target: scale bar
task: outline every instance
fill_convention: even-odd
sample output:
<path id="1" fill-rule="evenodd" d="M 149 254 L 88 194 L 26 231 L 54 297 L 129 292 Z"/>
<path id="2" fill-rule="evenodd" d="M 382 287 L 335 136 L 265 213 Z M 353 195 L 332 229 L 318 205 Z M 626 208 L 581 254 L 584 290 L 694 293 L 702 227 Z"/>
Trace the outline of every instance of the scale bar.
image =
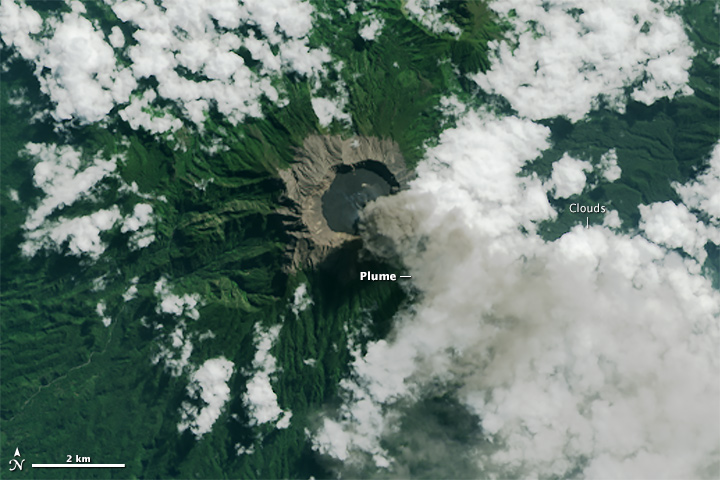
<path id="1" fill-rule="evenodd" d="M 125 468 L 125 464 L 102 464 L 68 463 L 61 463 L 57 464 L 32 464 L 31 466 L 34 468 Z"/>

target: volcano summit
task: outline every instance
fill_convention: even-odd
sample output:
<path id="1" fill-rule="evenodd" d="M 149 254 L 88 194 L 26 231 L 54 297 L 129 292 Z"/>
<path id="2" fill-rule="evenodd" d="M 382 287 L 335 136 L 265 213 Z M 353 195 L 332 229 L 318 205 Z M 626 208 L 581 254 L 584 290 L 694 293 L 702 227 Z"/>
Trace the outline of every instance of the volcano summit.
<path id="1" fill-rule="evenodd" d="M 411 174 L 406 168 L 404 158 L 395 142 L 369 137 L 359 137 L 344 139 L 338 136 L 311 136 L 306 139 L 302 148 L 296 156 L 296 163 L 289 169 L 280 171 L 280 176 L 285 183 L 287 198 L 286 206 L 280 213 L 291 219 L 287 223 L 290 233 L 296 240 L 290 248 L 291 269 L 302 265 L 315 266 L 333 250 L 348 242 L 359 239 L 357 233 L 359 214 L 365 204 L 381 196 L 394 193 L 406 186 Z"/>

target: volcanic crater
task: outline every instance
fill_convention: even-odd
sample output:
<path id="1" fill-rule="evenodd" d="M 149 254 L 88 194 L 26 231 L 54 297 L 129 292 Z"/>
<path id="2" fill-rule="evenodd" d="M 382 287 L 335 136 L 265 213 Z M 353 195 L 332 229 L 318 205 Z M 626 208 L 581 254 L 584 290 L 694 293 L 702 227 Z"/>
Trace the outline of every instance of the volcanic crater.
<path id="1" fill-rule="evenodd" d="M 308 137 L 297 154 L 293 166 L 278 173 L 286 187 L 285 207 L 279 212 L 285 217 L 287 230 L 294 239 L 288 250 L 291 271 L 301 267 L 315 267 L 333 251 L 350 242 L 359 241 L 358 224 L 360 213 L 365 204 L 381 196 L 393 194 L 405 187 L 412 176 L 396 143 L 390 140 L 371 137 L 355 137 L 347 139 L 337 136 L 316 136 Z"/>

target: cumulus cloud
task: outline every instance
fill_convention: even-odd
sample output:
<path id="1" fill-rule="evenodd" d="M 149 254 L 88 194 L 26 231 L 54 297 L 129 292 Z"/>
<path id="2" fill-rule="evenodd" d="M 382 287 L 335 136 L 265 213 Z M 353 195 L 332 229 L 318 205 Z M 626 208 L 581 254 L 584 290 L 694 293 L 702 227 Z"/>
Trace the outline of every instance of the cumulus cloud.
<path id="1" fill-rule="evenodd" d="M 550 243 L 537 236 L 536 223 L 557 216 L 546 200 L 548 188 L 559 198 L 583 192 L 591 165 L 566 155 L 554 164 L 550 181 L 544 186 L 535 175 L 519 176 L 523 165 L 548 147 L 549 130 L 530 120 L 564 115 L 574 122 L 604 101 L 622 112 L 626 87 L 632 86 L 632 98 L 649 104 L 661 97 L 685 93 L 692 52 L 679 19 L 652 2 L 554 2 L 536 6 L 500 0 L 490 6 L 516 26 L 512 41 L 497 43 L 492 71 L 474 77 L 484 89 L 505 96 L 524 119 L 456 109 L 465 116 L 429 152 L 409 190 L 368 204 L 363 215 L 365 246 L 377 255 L 401 258 L 421 295 L 412 309 L 399 312 L 390 336 L 353 351 L 352 375 L 341 382 L 345 403 L 310 434 L 315 450 L 339 460 L 351 475 L 369 476 L 378 467 L 400 477 L 428 467 L 460 476 L 502 478 L 581 476 L 587 478 L 715 478 L 720 472 L 720 382 L 719 328 L 720 294 L 701 272 L 705 244 L 716 232 L 683 206 L 671 202 L 641 206 L 641 234 L 621 232 L 618 211 L 608 211 L 601 226 L 575 228 Z M 715 221 L 716 159 L 698 180 L 675 188 L 690 208 Z M 433 437 L 412 426 L 422 404 L 438 400 L 447 411 L 436 420 L 425 414 L 422 425 L 444 425 Z M 602 156 L 596 170 L 609 182 L 621 176 L 614 148 Z M 686 258 L 671 250 L 680 248 L 691 256 Z"/>
<path id="2" fill-rule="evenodd" d="M 173 288 L 167 278 L 163 276 L 155 283 L 153 292 L 158 302 L 155 309 L 157 315 L 170 315 L 179 319 L 170 333 L 160 335 L 157 340 L 157 346 L 158 350 L 151 360 L 154 365 L 161 362 L 169 373 L 174 376 L 180 376 L 191 367 L 190 358 L 194 349 L 193 340 L 202 341 L 209 338 L 213 338 L 212 332 L 202 334 L 187 332 L 186 317 L 197 321 L 200 316 L 197 308 L 201 305 L 201 297 L 197 294 L 187 294 L 179 295 L 173 292 Z M 127 301 L 133 298 L 137 291 L 136 284 L 139 279 L 133 278 L 131 286 L 123 297 Z M 154 328 L 163 332 L 165 328 L 162 323 L 155 322 Z"/>
<path id="3" fill-rule="evenodd" d="M 282 38 L 280 31 L 291 38 L 303 38 L 308 34 L 312 26 L 313 7 L 309 2 L 294 0 L 251 0 L 243 2 L 241 9 L 242 13 L 241 18 L 246 18 L 261 28 L 263 34 L 273 43 L 279 43 Z"/>
<path id="4" fill-rule="evenodd" d="M 293 313 L 297 316 L 300 312 L 304 311 L 313 304 L 313 300 L 308 293 L 307 288 L 307 284 L 303 283 L 297 287 L 294 293 L 293 299 L 293 303 L 291 307 Z"/>
<path id="5" fill-rule="evenodd" d="M 152 228 L 148 226 L 152 219 L 152 207 L 146 203 L 136 205 L 132 214 L 123 217 L 116 205 L 84 216 L 70 217 L 63 215 L 65 208 L 80 200 L 95 199 L 102 190 L 101 186 L 104 179 L 115 176 L 117 156 L 105 160 L 100 152 L 92 158 L 85 158 L 82 152 L 70 146 L 28 143 L 22 153 L 36 162 L 33 172 L 33 184 L 43 192 L 37 206 L 29 210 L 23 226 L 26 238 L 20 249 L 25 256 L 33 256 L 43 249 L 61 250 L 67 245 L 70 254 L 78 256 L 86 255 L 96 259 L 106 250 L 100 234 L 122 223 L 122 233 L 134 232 L 129 241 L 137 248 L 142 248 L 155 240 Z"/>
<path id="6" fill-rule="evenodd" d="M 274 422 L 277 429 L 288 428 L 292 413 L 281 409 L 277 401 L 277 396 L 272 387 L 271 380 L 277 371 L 276 359 L 270 352 L 276 341 L 280 331 L 281 325 L 276 325 L 266 330 L 256 324 L 256 346 L 257 350 L 253 360 L 252 367 L 254 371 L 253 375 L 247 384 L 247 389 L 243 396 L 243 401 L 251 416 L 251 425 L 259 425 Z"/>
<path id="7" fill-rule="evenodd" d="M 186 333 L 186 324 L 184 320 L 180 320 L 170 334 L 162 336 L 158 340 L 158 351 L 151 359 L 151 363 L 156 364 L 162 362 L 166 370 L 173 376 L 178 377 L 190 366 L 190 357 L 192 354 L 194 346 L 190 335 Z M 165 327 L 161 324 L 156 324 L 155 328 L 162 331 Z"/>
<path id="8" fill-rule="evenodd" d="M 106 274 L 96 278 L 92 281 L 92 291 L 94 292 L 98 292 L 104 290 L 107 286 L 107 274 Z"/>
<path id="9" fill-rule="evenodd" d="M 541 151 L 549 147 L 548 137 L 550 132 L 546 127 L 513 117 L 498 119 L 485 115 L 466 115 L 460 122 L 460 127 L 445 132 L 441 135 L 439 145 L 429 153 L 437 159 L 453 158 L 452 169 L 444 167 L 441 160 L 421 162 L 417 168 L 417 176 L 428 179 L 422 185 L 432 196 L 417 196 L 418 205 L 409 204 L 409 218 L 413 218 L 420 212 L 436 203 L 435 197 L 444 198 L 462 205 L 469 202 L 480 209 L 473 215 L 460 208 L 448 209 L 447 214 L 461 218 L 485 232 L 496 234 L 515 229 L 519 223 L 529 231 L 536 231 L 535 221 L 555 217 L 556 213 L 549 204 L 542 182 L 534 173 L 519 180 L 514 175 L 524 163 L 537 157 Z M 385 225 L 390 231 L 392 239 L 416 234 L 410 228 L 414 224 L 399 220 L 395 225 Z M 495 157 L 498 161 L 478 163 L 477 158 Z"/>
<path id="10" fill-rule="evenodd" d="M 683 200 L 684 204 L 676 204 L 670 201 L 639 206 L 641 216 L 640 227 L 651 241 L 672 248 L 679 248 L 703 263 L 707 257 L 705 246 L 709 241 L 720 245 L 720 148 L 717 144 L 711 154 L 709 164 L 705 172 L 696 179 L 684 184 L 675 183 L 673 186 Z M 699 217 L 693 211 L 698 213 Z"/>
<path id="11" fill-rule="evenodd" d="M 586 177 L 585 172 L 592 171 L 593 167 L 590 163 L 572 158 L 566 152 L 561 159 L 553 163 L 550 182 L 550 186 L 554 191 L 555 198 L 567 198 L 573 195 L 582 193 L 586 184 Z"/>
<path id="12" fill-rule="evenodd" d="M 104 209 L 85 216 L 69 218 L 62 218 L 56 221 L 48 221 L 36 229 L 27 231 L 25 236 L 26 240 L 21 245 L 21 253 L 26 256 L 33 256 L 43 249 L 51 249 L 62 252 L 63 247 L 67 246 L 69 253 L 75 256 L 87 255 L 94 259 L 98 258 L 105 250 L 106 246 L 101 237 L 101 233 L 114 227 L 121 218 L 118 207 L 114 206 L 109 209 Z"/>
<path id="13" fill-rule="evenodd" d="M 76 118 L 84 122 L 95 122 L 101 120 L 111 111 L 115 104 L 126 102 L 137 84 L 129 69 L 117 64 L 112 47 L 107 43 L 102 33 L 84 16 L 84 6 L 78 2 L 71 2 L 72 10 L 56 18 L 51 16 L 43 23 L 39 15 L 26 5 L 19 5 L 11 1 L 3 1 L 0 25 L 0 33 L 5 43 L 16 47 L 19 54 L 34 63 L 42 91 L 47 94 L 56 105 L 53 115 L 57 120 L 68 120 Z M 51 32 L 46 36 L 34 37 L 42 31 Z"/>
<path id="14" fill-rule="evenodd" d="M 199 313 L 197 309 L 200 304 L 200 296 L 197 294 L 184 294 L 181 296 L 174 293 L 166 277 L 161 277 L 156 283 L 154 287 L 154 293 L 160 302 L 156 307 L 157 314 L 168 314 L 176 316 L 180 316 L 184 315 L 194 320 L 199 320 Z"/>
<path id="15" fill-rule="evenodd" d="M 711 154 L 707 170 L 695 180 L 683 185 L 675 185 L 676 190 L 688 207 L 705 213 L 716 226 L 720 226 L 720 143 L 715 145 Z"/>
<path id="16" fill-rule="evenodd" d="M 153 220 L 153 210 L 152 205 L 140 203 L 134 206 L 133 213 L 125 217 L 121 230 L 122 233 L 133 232 L 130 238 L 131 244 L 134 248 L 144 248 L 154 241 L 155 237 L 152 228 L 147 227 Z"/>
<path id="17" fill-rule="evenodd" d="M 441 136 L 439 145 L 430 150 L 409 190 L 372 202 L 365 211 L 365 242 L 380 256 L 394 251 L 404 262 L 421 294 L 412 310 L 400 312 L 390 337 L 368 344 L 366 352 L 356 351 L 351 376 L 342 383 L 346 401 L 338 414 L 324 419 L 321 427 L 311 434 L 315 449 L 350 464 L 361 463 L 401 476 L 432 458 L 445 468 L 467 461 L 465 476 L 492 478 L 559 477 L 574 475 L 586 478 L 682 478 L 717 477 L 720 457 L 720 416 L 719 293 L 701 273 L 699 264 L 638 235 L 626 234 L 605 226 L 577 227 L 550 243 L 537 236 L 534 222 L 555 217 L 539 179 L 519 176 L 522 165 L 547 147 L 548 130 L 527 120 L 473 112 Z M 409 426 L 413 408 L 430 395 L 452 399 L 474 419 L 477 434 L 450 455 L 438 459 L 431 454 L 467 424 L 446 423 L 435 439 L 422 438 Z M 615 223 L 610 213 L 606 223 Z"/>
<path id="18" fill-rule="evenodd" d="M 137 293 L 138 293 L 137 284 L 139 277 L 132 277 L 131 284 L 125 292 L 122 297 L 125 302 L 128 302 L 136 297 Z"/>
<path id="19" fill-rule="evenodd" d="M 409 0 L 405 2 L 404 7 L 411 18 L 417 21 L 430 31 L 436 33 L 449 33 L 453 35 L 458 36 L 462 33 L 461 29 L 444 15 L 441 6 L 441 0 Z"/>
<path id="20" fill-rule="evenodd" d="M 599 167 L 600 172 L 605 179 L 610 182 L 614 182 L 620 178 L 622 173 L 621 169 L 617 163 L 618 157 L 615 149 L 611 149 L 601 156 Z"/>
<path id="21" fill-rule="evenodd" d="M 105 302 L 101 301 L 96 306 L 96 312 L 101 319 L 102 322 L 105 327 L 109 327 L 112 322 L 112 319 L 108 316 L 106 314 L 106 307 L 107 309 Z"/>
<path id="22" fill-rule="evenodd" d="M 252 455 L 256 452 L 254 446 L 246 447 L 239 443 L 235 444 L 235 449 L 238 456 L 247 455 Z"/>
<path id="23" fill-rule="evenodd" d="M 108 37 L 109 42 L 113 47 L 117 49 L 121 49 L 125 44 L 125 39 L 124 35 L 121 30 L 118 26 L 113 26 L 110 34 Z"/>
<path id="24" fill-rule="evenodd" d="M 455 118 L 462 117 L 467 112 L 468 106 L 461 101 L 456 95 L 443 96 L 440 100 L 438 108 L 446 118 L 443 120 L 446 122 L 448 118 Z"/>
<path id="25" fill-rule="evenodd" d="M 172 116 L 168 111 L 158 108 L 151 108 L 150 104 L 158 97 L 154 90 L 147 90 L 141 94 L 133 96 L 128 106 L 119 111 L 119 116 L 130 125 L 131 128 L 136 129 L 143 128 L 152 133 L 157 133 L 172 132 L 177 130 L 183 125 L 181 120 Z"/>
<path id="26" fill-rule="evenodd" d="M 318 118 L 319 122 L 323 127 L 327 127 L 334 119 L 340 121 L 349 123 L 351 119 L 347 113 L 343 112 L 344 104 L 345 102 L 341 100 L 333 100 L 317 97 L 319 98 L 312 98 L 311 102 L 314 112 Z"/>
<path id="27" fill-rule="evenodd" d="M 609 210 L 605 215 L 603 219 L 603 226 L 611 228 L 620 228 L 622 225 L 622 221 L 620 220 L 619 213 L 615 210 Z"/>
<path id="28" fill-rule="evenodd" d="M 78 119 L 83 122 L 101 121 L 116 105 L 121 105 L 120 116 L 134 128 L 144 128 L 153 133 L 172 132 L 183 124 L 161 105 L 163 99 L 174 101 L 189 121 L 201 127 L 210 108 L 215 108 L 232 122 L 237 123 L 248 117 L 262 117 L 261 99 L 283 102 L 272 81 L 278 74 L 293 71 L 312 79 L 316 87 L 325 73 L 325 65 L 332 60 L 327 48 L 310 48 L 308 41 L 314 10 L 308 2 L 299 0 L 199 1 L 107 0 L 119 19 L 135 29 L 130 43 L 118 26 L 114 26 L 107 38 L 99 27 L 85 17 L 85 9 L 79 1 L 71 2 L 71 11 L 44 19 L 29 6 L 6 0 L 0 5 L 0 34 L 5 44 L 13 46 L 22 57 L 34 63 L 42 89 L 56 105 L 53 115 L 58 120 Z M 256 72 L 249 68 L 237 51 L 244 46 L 260 64 Z M 158 83 L 156 88 L 140 89 L 138 80 L 152 77 Z M 127 67 L 116 60 L 114 49 L 127 55 L 132 63 Z M 238 34 L 243 27 L 251 27 L 248 34 Z"/>
<path id="29" fill-rule="evenodd" d="M 278 96 L 268 81 L 260 82 L 244 64 L 243 58 L 232 51 L 242 46 L 239 36 L 229 32 L 221 33 L 216 31 L 214 21 L 236 28 L 239 21 L 230 19 L 239 9 L 212 8 L 203 2 L 164 2 L 160 4 L 132 0 L 113 2 L 113 11 L 122 21 L 134 24 L 137 28 L 133 35 L 136 43 L 127 48 L 127 53 L 131 60 L 133 73 L 136 78 L 154 77 L 158 83 L 156 94 L 165 98 L 176 101 L 190 120 L 201 126 L 212 101 L 223 114 L 231 114 L 236 122 L 248 115 L 259 116 L 261 111 L 257 100 L 260 95 Z M 189 79 L 177 72 L 179 68 L 185 68 L 200 79 Z M 137 108 L 124 112 L 128 118 Z M 171 126 L 172 122 L 162 121 L 163 125 Z M 135 121 L 140 124 L 148 118 Z"/>
<path id="30" fill-rule="evenodd" d="M 29 59 L 33 59 L 39 56 L 41 49 L 40 45 L 30 36 L 40 32 L 43 23 L 42 18 L 36 11 L 26 5 L 7 0 L 0 2 L 0 34 L 4 43 L 9 46 L 14 46 L 22 57 Z"/>
<path id="31" fill-rule="evenodd" d="M 155 284 L 153 292 L 159 302 L 156 306 L 155 310 L 158 315 L 170 315 L 180 318 L 171 332 L 167 334 L 161 334 L 157 342 L 158 352 L 152 357 L 151 361 L 154 365 L 162 362 L 168 372 L 175 377 L 182 375 L 190 366 L 190 358 L 194 348 L 193 339 L 199 336 L 187 332 L 187 324 L 184 317 L 199 320 L 199 313 L 197 309 L 200 305 L 200 296 L 196 294 L 183 294 L 182 296 L 175 294 L 167 278 L 163 276 Z M 137 292 L 135 285 L 138 279 L 133 279 L 132 284 L 124 296 L 128 302 Z M 155 329 L 164 331 L 164 325 L 156 322 Z"/>
<path id="32" fill-rule="evenodd" d="M 40 227 L 46 218 L 55 211 L 71 204 L 79 199 L 86 198 L 92 193 L 93 189 L 101 180 L 115 171 L 116 167 L 116 159 L 106 160 L 99 156 L 95 157 L 89 165 L 84 165 L 81 152 L 69 146 L 60 146 L 52 144 L 42 144 L 28 143 L 25 148 L 25 154 L 31 157 L 37 162 L 34 168 L 33 181 L 36 187 L 42 190 L 44 197 L 36 208 L 30 211 L 24 225 L 25 229 L 31 231 Z"/>
<path id="33" fill-rule="evenodd" d="M 686 205 L 678 205 L 669 201 L 661 203 L 655 203 L 648 206 L 644 205 L 639 206 L 641 215 L 640 227 L 651 241 L 669 248 L 680 248 L 690 255 L 696 258 L 702 263 L 707 255 L 704 246 L 710 240 L 720 245 L 720 231 L 708 227 L 697 219 L 688 209 Z"/>
<path id="34" fill-rule="evenodd" d="M 210 107 L 214 106 L 234 124 L 248 116 L 261 117 L 261 97 L 277 102 L 279 95 L 269 76 L 284 71 L 294 71 L 313 78 L 324 73 L 324 64 L 332 60 L 327 49 L 310 48 L 306 40 L 312 26 L 313 10 L 309 3 L 295 0 L 247 1 L 242 4 L 231 1 L 212 2 L 184 1 L 162 2 L 125 0 L 112 2 L 114 12 L 122 20 L 133 24 L 138 28 L 133 34 L 136 43 L 128 47 L 127 52 L 133 62 L 132 68 L 135 78 L 154 77 L 158 82 L 157 90 L 137 98 L 121 114 L 133 125 L 143 126 L 155 131 L 168 131 L 177 127 L 175 120 L 166 112 L 148 117 L 147 104 L 153 102 L 156 95 L 177 102 L 192 122 L 201 126 Z M 242 46 L 246 47 L 254 59 L 262 62 L 260 74 L 253 72 L 236 52 Z M 255 25 L 264 38 L 259 39 L 253 31 L 243 38 L 234 32 L 243 25 Z M 193 78 L 178 73 L 182 69 L 189 71 Z"/>
<path id="35" fill-rule="evenodd" d="M 358 33 L 364 40 L 369 41 L 374 41 L 381 33 L 384 23 L 383 19 L 375 16 L 369 16 L 367 20 L 360 29 Z"/>
<path id="36" fill-rule="evenodd" d="M 504 96 L 520 115 L 535 119 L 564 116 L 576 122 L 597 105 L 600 97 L 621 112 L 625 106 L 624 89 L 633 84 L 631 98 L 649 105 L 660 98 L 691 92 L 687 84 L 693 52 L 679 16 L 665 14 L 661 5 L 649 0 L 629 2 L 618 0 L 599 2 L 583 0 L 546 2 L 542 4 L 507 0 L 491 2 L 490 7 L 515 27 L 508 41 L 492 42 L 495 53 L 491 56 L 492 70 L 473 77 L 483 89 Z"/>
<path id="37" fill-rule="evenodd" d="M 230 389 L 227 384 L 233 374 L 234 364 L 230 361 L 223 357 L 206 360 L 191 376 L 191 381 L 187 388 L 188 395 L 203 403 L 200 407 L 189 402 L 183 402 L 181 407 L 182 421 L 177 425 L 180 432 L 190 429 L 193 434 L 199 438 L 211 431 L 213 425 L 221 414 L 224 406 L 230 398 Z"/>
<path id="38" fill-rule="evenodd" d="M 152 219 L 152 215 L 153 209 L 151 205 L 147 204 L 136 204 L 134 207 L 133 214 L 125 218 L 122 229 L 122 233 L 129 232 L 135 232 L 146 226 Z"/>

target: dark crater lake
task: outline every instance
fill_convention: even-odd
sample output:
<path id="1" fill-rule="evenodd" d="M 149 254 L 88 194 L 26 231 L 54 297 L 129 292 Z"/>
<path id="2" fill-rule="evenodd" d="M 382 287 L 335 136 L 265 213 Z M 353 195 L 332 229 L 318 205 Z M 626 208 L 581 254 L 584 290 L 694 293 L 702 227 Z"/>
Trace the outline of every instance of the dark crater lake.
<path id="1" fill-rule="evenodd" d="M 357 234 L 359 213 L 367 203 L 381 196 L 393 193 L 399 188 L 399 184 L 383 163 L 369 160 L 350 166 L 341 165 L 337 167 L 335 177 L 329 188 L 322 197 L 322 211 L 330 229 L 337 232 L 343 232 L 351 234 Z"/>

